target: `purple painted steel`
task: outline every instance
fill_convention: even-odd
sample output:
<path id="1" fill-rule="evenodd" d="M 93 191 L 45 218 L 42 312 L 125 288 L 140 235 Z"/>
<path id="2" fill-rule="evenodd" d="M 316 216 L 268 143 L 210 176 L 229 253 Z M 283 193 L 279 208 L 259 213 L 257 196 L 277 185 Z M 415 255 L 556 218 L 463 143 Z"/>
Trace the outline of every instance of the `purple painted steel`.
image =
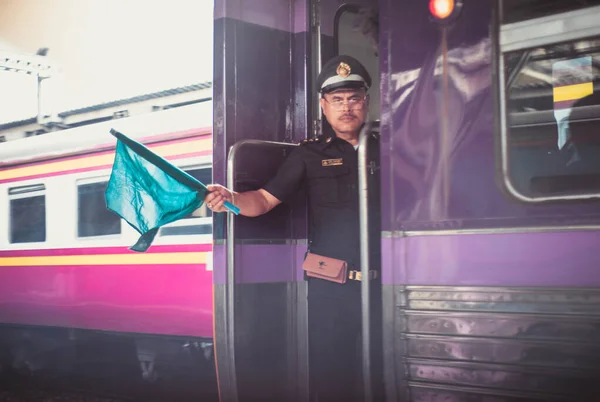
<path id="1" fill-rule="evenodd" d="M 380 53 L 388 56 L 381 57 L 382 105 L 382 179 L 391 186 L 383 192 L 383 230 L 412 230 L 477 227 L 528 226 L 549 223 L 567 225 L 592 216 L 597 220 L 600 216 L 600 204 L 558 206 L 554 205 L 534 206 L 520 204 L 503 194 L 495 179 L 495 153 L 494 138 L 496 134 L 492 85 L 492 47 L 489 35 L 492 0 L 465 3 L 460 17 L 448 33 L 448 92 L 444 102 L 441 47 L 442 29 L 430 22 L 426 2 L 382 2 L 381 16 Z M 447 133 L 442 132 L 442 117 L 444 103 L 448 106 Z"/>
<path id="2" fill-rule="evenodd" d="M 405 272 L 407 268 L 403 265 L 395 264 L 395 261 L 401 261 L 399 254 L 399 250 L 396 246 L 400 243 L 399 239 L 385 238 L 381 238 L 381 266 L 382 284 L 387 285 L 398 284 L 402 284 L 400 281 L 400 273 Z M 213 255 L 216 255 L 216 246 L 213 250 Z M 213 271 L 213 281 L 215 281 L 216 276 Z M 400 272 L 395 274 L 395 267 Z"/>
<path id="3" fill-rule="evenodd" d="M 223 18 L 232 19 L 258 25 L 265 27 L 294 33 L 307 31 L 307 20 L 308 0 L 300 0 L 292 2 L 288 0 L 252 0 L 250 7 L 247 0 L 215 0 L 214 20 Z"/>
<path id="4" fill-rule="evenodd" d="M 307 138 L 308 68 L 307 62 L 308 42 L 306 30 L 308 19 L 306 1 L 259 0 L 250 2 L 237 0 L 217 0 L 215 14 L 215 58 L 214 81 L 213 182 L 226 183 L 227 157 L 230 147 L 237 142 L 246 139 L 291 142 Z M 295 272 L 283 274 L 276 267 L 283 267 L 283 262 L 294 263 L 296 259 L 293 249 L 288 249 L 289 255 L 285 255 L 284 249 L 277 249 L 278 258 L 268 258 L 268 269 L 261 271 L 253 271 L 255 266 L 248 265 L 265 259 L 266 253 L 257 261 L 253 246 L 244 245 L 241 253 L 237 253 L 236 266 L 239 262 L 239 277 L 242 281 L 259 282 L 277 282 L 283 280 L 293 281 L 297 276 Z M 226 251 L 224 245 L 214 245 L 214 284 L 226 284 Z M 299 213 L 294 215 L 292 225 L 292 238 L 306 238 L 305 217 Z M 225 220 L 223 214 L 215 214 L 215 240 L 224 238 Z"/>
<path id="5" fill-rule="evenodd" d="M 214 20 L 223 18 L 234 19 L 275 29 L 296 33 L 307 32 L 310 13 L 308 0 L 299 0 L 291 2 L 287 0 L 252 0 L 251 8 L 244 5 L 244 0 L 215 0 Z M 334 16 L 339 7 L 349 2 L 345 0 L 321 0 L 321 34 L 332 37 L 334 30 Z M 351 4 L 366 5 L 372 4 L 373 0 L 353 0 Z"/>
<path id="6" fill-rule="evenodd" d="M 287 0 L 252 0 L 251 7 L 247 7 L 242 0 L 215 0 L 214 20 L 225 18 L 233 19 L 274 29 L 296 33 L 307 32 L 310 13 L 308 0 L 299 0 L 291 2 Z M 339 7 L 349 2 L 345 0 L 321 0 L 321 34 L 332 37 L 334 30 L 334 17 Z M 373 5 L 373 0 L 353 0 L 351 4 L 366 5 Z"/>
<path id="7" fill-rule="evenodd" d="M 287 136 L 293 137 L 294 126 L 287 117 L 293 115 L 290 68 L 288 64 L 290 57 L 290 33 L 262 27 L 231 19 L 226 18 L 215 21 L 215 60 L 214 79 L 213 178 L 213 182 L 224 184 L 226 180 L 226 168 L 228 151 L 233 144 L 243 139 L 258 139 L 276 141 L 281 141 Z M 225 221 L 223 214 L 216 214 L 214 225 L 224 227 Z M 216 231 L 216 238 L 222 238 L 225 234 Z M 255 96 L 261 94 L 259 102 Z M 221 268 L 215 265 L 215 271 Z M 251 52 L 244 49 L 254 49 Z"/>
<path id="8" fill-rule="evenodd" d="M 269 283 L 303 281 L 302 264 L 307 247 L 306 245 L 237 245 L 236 250 L 236 283 Z M 215 266 L 225 267 L 226 259 L 226 247 L 222 245 L 215 245 L 213 250 L 214 262 Z M 213 272 L 213 283 L 220 285 L 226 284 L 226 270 L 220 269 Z"/>
<path id="9" fill-rule="evenodd" d="M 351 1 L 345 0 L 320 0 L 320 12 L 321 34 L 333 37 L 334 33 L 334 18 L 336 13 L 341 6 L 345 4 L 350 4 L 362 6 L 370 6 L 375 4 L 378 2 L 371 0 L 355 0 Z"/>
<path id="10" fill-rule="evenodd" d="M 439 232 L 382 239 L 383 325 L 384 370 L 387 400 L 451 401 L 474 400 L 548 400 L 560 394 L 597 394 L 598 338 L 597 293 L 600 286 L 600 231 L 509 232 L 460 234 L 455 229 L 527 227 L 566 227 L 600 222 L 600 203 L 524 205 L 505 195 L 496 183 L 495 149 L 496 124 L 494 110 L 491 15 L 495 0 L 465 1 L 461 14 L 447 31 L 447 69 L 442 69 L 443 29 L 430 21 L 427 1 L 381 0 L 380 7 L 382 227 L 384 234 L 431 230 Z M 568 400 L 591 400 L 595 397 L 564 398 Z"/>
<path id="11" fill-rule="evenodd" d="M 309 23 L 310 19 L 310 15 L 308 1 L 310 0 L 296 0 L 292 6 L 293 18 L 293 32 L 295 33 L 308 32 Z"/>
<path id="12" fill-rule="evenodd" d="M 293 53 L 294 35 L 286 32 L 247 23 L 228 18 L 215 20 L 215 58 L 214 80 L 213 181 L 224 184 L 227 154 L 231 146 L 237 142 L 246 139 L 281 141 L 306 138 L 306 123 L 294 117 L 298 108 L 300 113 L 305 110 L 305 105 L 296 103 L 296 92 L 303 81 L 306 92 L 306 77 L 302 74 L 297 76 L 298 83 L 294 82 L 293 68 L 289 64 L 292 56 L 294 65 L 304 66 L 305 59 Z"/>
<path id="13" fill-rule="evenodd" d="M 285 245 L 246 245 L 236 247 L 236 259 L 240 262 L 236 265 L 236 269 L 239 273 L 236 277 L 236 283 L 259 283 L 282 282 L 293 282 L 297 279 L 298 271 L 295 266 L 300 257 L 304 258 L 304 252 L 307 246 Z"/>
<path id="14" fill-rule="evenodd" d="M 383 259 L 382 282 L 387 285 L 509 286 L 524 286 L 583 287 L 600 286 L 600 254 L 598 250 L 600 239 L 600 231 L 574 231 L 568 232 L 508 233 L 498 234 L 462 234 L 430 236 L 414 236 L 382 239 Z"/>
<path id="15" fill-rule="evenodd" d="M 213 247 L 213 284 L 224 285 L 227 281 L 227 248 L 225 244 L 215 244 Z"/>

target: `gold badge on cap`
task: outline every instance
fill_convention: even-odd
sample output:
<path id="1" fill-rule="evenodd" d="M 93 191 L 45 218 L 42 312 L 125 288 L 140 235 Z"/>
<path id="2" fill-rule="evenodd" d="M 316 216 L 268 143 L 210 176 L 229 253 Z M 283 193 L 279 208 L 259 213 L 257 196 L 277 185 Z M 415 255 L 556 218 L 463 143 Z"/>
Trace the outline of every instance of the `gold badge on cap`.
<path id="1" fill-rule="evenodd" d="M 350 75 L 351 71 L 351 69 L 349 65 L 343 62 L 341 62 L 337 68 L 336 73 L 340 76 L 344 78 L 346 78 Z"/>

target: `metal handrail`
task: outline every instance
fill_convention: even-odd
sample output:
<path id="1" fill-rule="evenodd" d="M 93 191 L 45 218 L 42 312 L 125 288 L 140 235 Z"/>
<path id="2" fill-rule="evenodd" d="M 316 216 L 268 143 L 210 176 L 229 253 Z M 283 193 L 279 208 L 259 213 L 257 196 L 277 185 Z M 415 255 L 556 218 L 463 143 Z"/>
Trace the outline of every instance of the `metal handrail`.
<path id="1" fill-rule="evenodd" d="M 230 368 L 231 402 L 238 402 L 237 379 L 235 365 L 235 261 L 235 215 L 232 213 L 227 213 L 227 238 L 226 243 L 227 257 L 226 261 L 227 267 L 226 294 L 227 311 L 226 328 L 227 337 L 226 341 L 228 353 L 230 360 Z M 235 192 L 235 162 L 238 150 L 243 146 L 248 144 L 263 145 L 283 145 L 288 146 L 297 144 L 249 139 L 236 142 L 231 148 L 228 154 L 227 165 L 227 174 L 226 185 L 228 189 Z"/>
<path id="2" fill-rule="evenodd" d="M 229 360 L 229 379 L 231 402 L 238 402 L 238 394 L 235 358 L 235 264 L 235 215 L 231 213 L 227 213 L 227 234 L 226 243 L 227 257 L 226 261 L 227 269 L 226 292 L 226 309 L 227 313 L 226 324 L 226 342 Z M 235 177 L 235 159 L 237 151 L 240 147 L 240 141 L 232 146 L 229 152 L 227 162 L 227 174 L 226 185 L 229 190 L 234 191 Z"/>
<path id="3" fill-rule="evenodd" d="M 370 309 L 370 286 L 369 273 L 370 269 L 369 258 L 369 231 L 368 202 L 368 175 L 367 171 L 368 147 L 368 140 L 374 125 L 374 122 L 368 122 L 362 129 L 359 135 L 358 160 L 359 192 L 359 214 L 360 236 L 361 268 L 361 296 L 362 318 L 362 359 L 364 394 L 366 402 L 373 402 L 373 397 L 371 368 Z"/>

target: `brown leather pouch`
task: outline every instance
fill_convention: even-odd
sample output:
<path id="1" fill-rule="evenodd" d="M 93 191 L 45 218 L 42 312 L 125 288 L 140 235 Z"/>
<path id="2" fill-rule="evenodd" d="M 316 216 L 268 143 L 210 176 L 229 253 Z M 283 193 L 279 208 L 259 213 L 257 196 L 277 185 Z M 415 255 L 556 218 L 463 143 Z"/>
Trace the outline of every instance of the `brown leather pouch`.
<path id="1" fill-rule="evenodd" d="M 303 268 L 306 272 L 307 276 L 314 277 L 342 284 L 346 282 L 347 278 L 347 264 L 345 261 L 310 253 L 308 253 L 303 264 Z"/>

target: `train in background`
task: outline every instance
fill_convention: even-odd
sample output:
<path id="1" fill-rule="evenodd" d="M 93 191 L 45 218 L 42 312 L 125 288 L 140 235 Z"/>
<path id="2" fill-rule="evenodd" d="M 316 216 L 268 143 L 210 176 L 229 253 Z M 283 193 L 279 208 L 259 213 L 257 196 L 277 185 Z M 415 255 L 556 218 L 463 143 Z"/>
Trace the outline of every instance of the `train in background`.
<path id="1" fill-rule="evenodd" d="M 212 212 L 204 207 L 184 219 L 161 228 L 154 244 L 147 253 L 136 253 L 128 249 L 137 239 L 137 232 L 106 207 L 104 194 L 112 166 L 116 142 L 108 131 L 114 128 L 139 141 L 203 182 L 210 182 L 212 159 L 212 101 L 207 101 L 137 116 L 79 127 L 5 143 L 0 148 L 0 329 L 1 368 L 31 373 L 59 364 L 63 370 L 87 364 L 77 350 L 83 339 L 111 335 L 126 340 L 128 347 L 115 353 L 104 351 L 101 357 L 107 364 L 122 364 L 120 357 L 136 360 L 139 377 L 156 380 L 161 358 L 194 352 L 204 362 L 209 373 L 214 372 L 212 348 L 213 329 L 212 286 Z M 89 341 L 92 350 L 98 346 Z"/>

